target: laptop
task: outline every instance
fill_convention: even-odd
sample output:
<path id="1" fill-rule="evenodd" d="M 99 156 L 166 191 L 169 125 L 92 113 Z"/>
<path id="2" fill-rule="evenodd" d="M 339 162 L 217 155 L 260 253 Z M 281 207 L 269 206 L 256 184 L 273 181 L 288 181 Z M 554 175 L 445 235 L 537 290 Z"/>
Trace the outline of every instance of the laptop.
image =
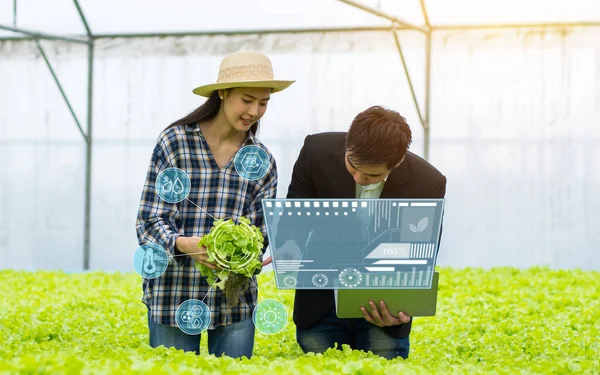
<path id="1" fill-rule="evenodd" d="M 433 273 L 431 289 L 334 289 L 335 299 L 336 315 L 340 318 L 363 318 L 361 306 L 366 308 L 367 312 L 371 312 L 371 307 L 368 301 L 374 301 L 379 310 L 379 301 L 383 300 L 391 314 L 397 316 L 400 311 L 412 317 L 421 316 L 434 316 L 436 312 L 439 275 L 437 271 Z"/>

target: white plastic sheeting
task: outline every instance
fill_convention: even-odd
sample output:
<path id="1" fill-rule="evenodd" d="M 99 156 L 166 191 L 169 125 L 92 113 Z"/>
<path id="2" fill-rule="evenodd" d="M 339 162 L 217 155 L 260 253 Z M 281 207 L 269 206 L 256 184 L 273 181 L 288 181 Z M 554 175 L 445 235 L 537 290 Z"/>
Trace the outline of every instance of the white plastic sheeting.
<path id="1" fill-rule="evenodd" d="M 557 31 L 506 31 L 436 32 L 434 39 L 432 69 L 431 162 L 447 176 L 448 182 L 444 235 L 438 264 L 449 266 L 518 266 L 547 265 L 558 268 L 600 269 L 600 150 L 600 48 L 595 27 Z M 271 56 L 277 77 L 298 80 L 289 90 L 274 95 L 259 135 L 276 156 L 280 173 L 279 197 L 285 196 L 294 162 L 306 133 L 346 129 L 355 114 L 376 103 L 401 111 L 414 129 L 413 151 L 422 155 L 423 135 L 392 36 L 384 32 L 365 32 L 132 39 L 104 39 L 97 41 L 95 67 L 91 258 L 91 269 L 132 271 L 132 256 L 137 246 L 134 223 L 147 165 L 158 133 L 168 124 L 200 105 L 203 99 L 190 93 L 197 84 L 214 80 L 222 55 L 241 49 L 262 50 Z M 84 143 L 33 42 L 1 42 L 0 55 L 0 268 L 53 269 L 80 269 L 83 263 Z M 85 47 L 59 42 L 43 42 L 79 118 L 85 120 L 87 54 Z M 422 107 L 424 88 L 424 36 L 415 32 L 399 33 Z"/>

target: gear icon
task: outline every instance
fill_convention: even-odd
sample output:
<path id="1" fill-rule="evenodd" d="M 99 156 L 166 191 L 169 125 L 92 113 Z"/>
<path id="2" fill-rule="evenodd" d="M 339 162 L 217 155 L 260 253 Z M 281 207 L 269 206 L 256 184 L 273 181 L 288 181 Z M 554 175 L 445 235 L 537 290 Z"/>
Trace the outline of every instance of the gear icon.
<path id="1" fill-rule="evenodd" d="M 339 273 L 338 278 L 341 284 L 346 287 L 350 288 L 358 286 L 362 281 L 362 275 L 357 269 L 353 268 L 347 268 Z"/>
<path id="2" fill-rule="evenodd" d="M 328 281 L 327 275 L 320 273 L 317 274 L 313 275 L 312 280 L 313 284 L 318 287 L 324 287 L 327 285 Z"/>

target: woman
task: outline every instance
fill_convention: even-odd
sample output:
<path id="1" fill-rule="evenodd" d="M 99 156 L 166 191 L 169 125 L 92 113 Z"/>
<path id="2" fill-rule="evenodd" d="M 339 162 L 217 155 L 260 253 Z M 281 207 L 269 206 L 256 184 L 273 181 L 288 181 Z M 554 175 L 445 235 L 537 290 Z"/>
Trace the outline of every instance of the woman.
<path id="1" fill-rule="evenodd" d="M 264 115 L 271 94 L 285 89 L 295 82 L 274 80 L 271 62 L 267 56 L 257 52 L 239 52 L 227 56 L 221 61 L 217 82 L 194 89 L 194 93 L 208 98 L 204 104 L 188 115 L 172 124 L 161 133 L 152 155 L 142 195 L 136 224 L 139 244 L 157 244 L 164 248 L 169 261 L 166 269 L 160 277 L 143 280 L 143 302 L 147 305 L 150 343 L 153 348 L 162 345 L 199 353 L 200 335 L 184 333 L 176 316 L 181 304 L 190 300 L 202 300 L 210 311 L 210 323 L 207 327 L 209 353 L 233 357 L 252 356 L 255 328 L 251 317 L 257 301 L 256 279 L 232 309 L 229 305 L 222 290 L 209 287 L 207 281 L 194 266 L 196 261 L 218 271 L 216 266 L 208 261 L 206 249 L 197 247 L 201 237 L 209 232 L 215 219 L 247 217 L 261 230 L 267 242 L 261 203 L 262 198 L 275 198 L 277 188 L 277 173 L 275 161 L 269 151 L 256 137 L 260 119 Z M 264 175 L 250 177 L 238 172 L 234 158 L 241 148 L 249 145 L 264 150 L 268 156 Z M 189 190 L 184 199 L 170 201 L 160 194 L 161 186 L 156 177 L 169 168 L 176 168 L 189 177 Z M 168 188 L 174 190 L 174 184 Z"/>

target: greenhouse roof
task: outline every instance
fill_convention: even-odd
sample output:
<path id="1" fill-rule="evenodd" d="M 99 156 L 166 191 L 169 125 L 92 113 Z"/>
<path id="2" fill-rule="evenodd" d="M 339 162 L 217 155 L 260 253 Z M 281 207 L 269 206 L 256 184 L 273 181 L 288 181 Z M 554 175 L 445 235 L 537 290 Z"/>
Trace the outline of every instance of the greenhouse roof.
<path id="1" fill-rule="evenodd" d="M 506 0 L 502 1 L 462 0 L 305 0 L 204 1 L 188 0 L 52 0 L 7 0 L 0 3 L 0 37 L 20 37 L 24 35 L 10 29 L 17 29 L 54 35 L 87 35 L 86 24 L 94 37 L 130 36 L 176 34 L 280 32 L 376 28 L 385 28 L 394 25 L 404 28 L 415 28 L 425 31 L 431 27 L 436 29 L 579 25 L 586 26 L 600 26 L 600 2 L 593 0 Z"/>

